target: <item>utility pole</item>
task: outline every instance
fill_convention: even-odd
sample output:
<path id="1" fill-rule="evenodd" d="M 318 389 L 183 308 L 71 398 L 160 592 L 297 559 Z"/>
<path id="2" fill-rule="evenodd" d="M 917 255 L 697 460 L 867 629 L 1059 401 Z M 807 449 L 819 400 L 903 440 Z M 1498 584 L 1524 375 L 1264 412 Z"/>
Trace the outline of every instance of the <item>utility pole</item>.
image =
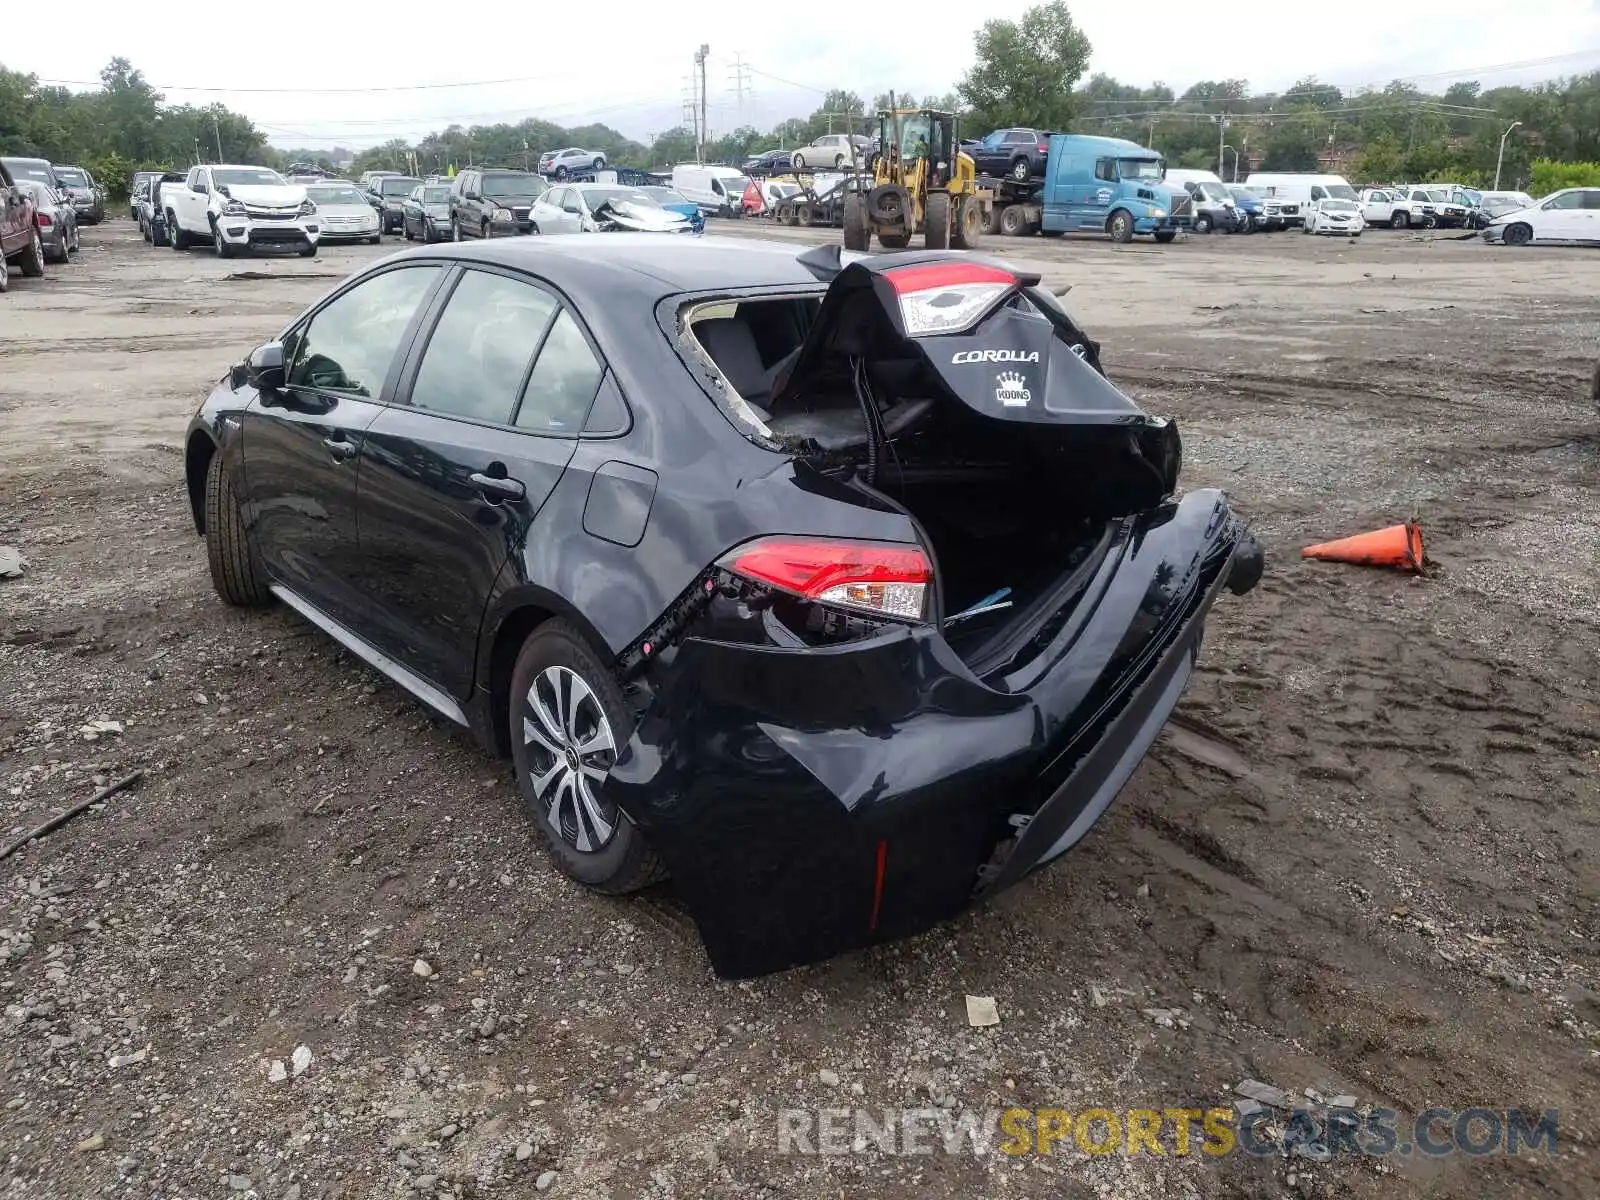
<path id="1" fill-rule="evenodd" d="M 1219 177 L 1225 169 L 1225 134 L 1228 114 L 1224 112 L 1216 117 L 1218 128 L 1219 145 L 1218 160 L 1218 173 Z"/>
<path id="2" fill-rule="evenodd" d="M 709 45 L 702 43 L 695 55 L 695 62 L 698 73 L 699 103 L 699 131 L 697 141 L 697 162 L 704 164 L 706 144 L 709 140 L 706 109 L 706 64 L 709 53 Z"/>
<path id="3" fill-rule="evenodd" d="M 220 133 L 220 124 L 216 113 L 213 111 L 213 122 L 216 141 L 218 163 L 222 163 L 224 158 Z"/>
<path id="4" fill-rule="evenodd" d="M 1514 130 L 1523 123 L 1517 120 L 1510 125 L 1500 139 L 1495 176 L 1494 190 L 1499 190 L 1505 145 L 1507 139 Z"/>

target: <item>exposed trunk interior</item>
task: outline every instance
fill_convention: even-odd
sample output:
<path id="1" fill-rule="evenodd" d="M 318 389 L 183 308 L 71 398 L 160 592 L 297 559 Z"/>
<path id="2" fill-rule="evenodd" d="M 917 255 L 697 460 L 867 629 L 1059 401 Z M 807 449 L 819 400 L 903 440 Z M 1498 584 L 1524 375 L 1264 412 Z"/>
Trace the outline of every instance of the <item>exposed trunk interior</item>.
<path id="1" fill-rule="evenodd" d="M 1111 519 L 1157 504 L 1171 488 L 1150 428 L 1163 432 L 1081 360 L 1072 369 L 1113 393 L 1128 415 L 1082 423 L 998 419 L 956 399 L 929 364 L 928 339 L 912 342 L 866 318 L 877 301 L 862 295 L 863 318 L 833 353 L 818 354 L 807 341 L 820 309 L 815 297 L 749 300 L 708 309 L 691 326 L 701 345 L 760 423 L 759 433 L 819 468 L 890 499 L 916 519 L 935 558 L 944 633 L 952 646 L 975 667 L 1012 657 L 1020 626 L 1045 624 L 1072 597 L 1065 583 L 1093 553 Z M 806 350 L 804 379 L 795 378 L 803 346 Z M 1024 296 L 1030 322 L 1043 315 Z M 992 389 L 995 369 L 984 374 Z"/>

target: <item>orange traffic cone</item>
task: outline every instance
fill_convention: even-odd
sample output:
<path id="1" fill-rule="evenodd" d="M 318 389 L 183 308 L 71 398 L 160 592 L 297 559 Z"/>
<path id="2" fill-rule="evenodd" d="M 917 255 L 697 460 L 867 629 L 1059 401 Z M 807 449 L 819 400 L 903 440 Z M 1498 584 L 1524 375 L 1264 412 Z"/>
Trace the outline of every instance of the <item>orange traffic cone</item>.
<path id="1" fill-rule="evenodd" d="M 1414 520 L 1386 528 L 1304 548 L 1301 557 L 1328 561 L 1379 566 L 1390 566 L 1420 572 L 1425 562 L 1421 526 Z"/>

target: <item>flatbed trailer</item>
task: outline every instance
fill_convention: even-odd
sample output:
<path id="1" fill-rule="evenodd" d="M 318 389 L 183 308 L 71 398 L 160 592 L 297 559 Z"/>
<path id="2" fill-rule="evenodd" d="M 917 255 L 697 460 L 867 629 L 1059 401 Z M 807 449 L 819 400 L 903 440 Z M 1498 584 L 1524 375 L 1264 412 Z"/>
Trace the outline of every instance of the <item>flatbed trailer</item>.
<path id="1" fill-rule="evenodd" d="M 1023 182 L 1007 177 L 980 175 L 977 181 L 978 188 L 992 194 L 992 203 L 988 209 L 985 233 L 1009 236 L 1029 236 L 1041 231 L 1045 180 L 1033 179 Z"/>

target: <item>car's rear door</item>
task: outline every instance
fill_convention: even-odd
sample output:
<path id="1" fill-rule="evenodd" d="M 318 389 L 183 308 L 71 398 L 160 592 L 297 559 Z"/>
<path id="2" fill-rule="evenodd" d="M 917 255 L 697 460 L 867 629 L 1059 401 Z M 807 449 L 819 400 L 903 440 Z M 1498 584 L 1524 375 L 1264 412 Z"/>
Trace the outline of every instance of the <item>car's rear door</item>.
<path id="1" fill-rule="evenodd" d="M 356 565 L 356 484 L 362 468 L 363 434 L 397 384 L 403 352 L 417 328 L 429 297 L 445 278 L 445 268 L 437 264 L 404 264 L 365 278 L 312 311 L 285 338 L 286 388 L 257 395 L 244 412 L 243 435 L 246 512 L 252 539 L 271 578 L 328 617 L 362 633 L 367 609 L 352 578 Z"/>
<path id="2" fill-rule="evenodd" d="M 604 369 L 579 323 L 554 292 L 519 274 L 476 266 L 459 271 L 425 339 L 420 339 L 402 378 L 402 404 L 386 409 L 366 431 L 359 522 L 362 589 L 375 607 L 374 643 L 459 701 L 471 694 L 480 621 L 502 566 L 534 535 L 535 519 L 567 467 Z"/>

